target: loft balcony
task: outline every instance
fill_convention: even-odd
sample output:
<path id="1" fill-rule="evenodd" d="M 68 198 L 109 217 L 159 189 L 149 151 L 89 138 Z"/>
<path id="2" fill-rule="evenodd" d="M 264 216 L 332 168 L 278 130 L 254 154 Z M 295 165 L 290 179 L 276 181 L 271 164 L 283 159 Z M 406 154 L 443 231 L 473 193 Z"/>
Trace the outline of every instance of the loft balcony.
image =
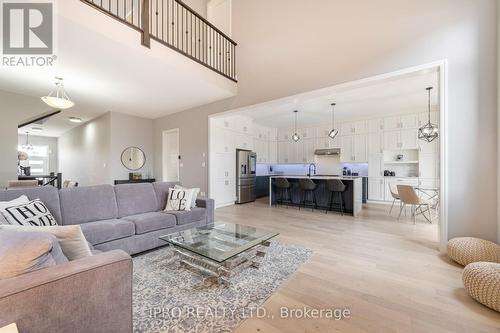
<path id="1" fill-rule="evenodd" d="M 236 43 L 229 37 L 184 3 L 178 0 L 80 0 L 84 3 L 140 32 L 142 45 L 150 47 L 151 39 L 180 53 L 196 62 L 233 81 L 237 82 L 236 69 Z"/>

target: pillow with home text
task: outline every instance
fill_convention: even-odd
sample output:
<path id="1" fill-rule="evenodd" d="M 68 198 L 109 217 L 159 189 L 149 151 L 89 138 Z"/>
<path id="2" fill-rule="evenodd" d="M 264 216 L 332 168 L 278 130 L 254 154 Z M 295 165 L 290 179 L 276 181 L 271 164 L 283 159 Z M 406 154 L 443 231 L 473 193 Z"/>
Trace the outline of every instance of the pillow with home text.
<path id="1" fill-rule="evenodd" d="M 192 191 L 184 189 L 180 189 L 170 188 L 165 209 L 165 211 L 191 211 L 192 195 L 193 195 Z"/>
<path id="2" fill-rule="evenodd" d="M 15 225 L 34 226 L 58 226 L 57 222 L 44 203 L 40 199 L 36 199 L 24 204 L 22 204 L 6 208 L 3 212 L 3 214 L 9 224 Z"/>

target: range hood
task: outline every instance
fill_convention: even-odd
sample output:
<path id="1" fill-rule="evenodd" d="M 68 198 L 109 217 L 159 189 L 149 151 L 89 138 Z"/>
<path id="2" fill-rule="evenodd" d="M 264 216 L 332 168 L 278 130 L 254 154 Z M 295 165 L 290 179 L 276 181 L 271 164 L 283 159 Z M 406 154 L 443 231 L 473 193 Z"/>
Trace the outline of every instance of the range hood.
<path id="1" fill-rule="evenodd" d="M 340 155 L 341 151 L 341 149 L 339 148 L 332 148 L 330 149 L 319 149 L 315 150 L 314 154 L 317 155 Z"/>

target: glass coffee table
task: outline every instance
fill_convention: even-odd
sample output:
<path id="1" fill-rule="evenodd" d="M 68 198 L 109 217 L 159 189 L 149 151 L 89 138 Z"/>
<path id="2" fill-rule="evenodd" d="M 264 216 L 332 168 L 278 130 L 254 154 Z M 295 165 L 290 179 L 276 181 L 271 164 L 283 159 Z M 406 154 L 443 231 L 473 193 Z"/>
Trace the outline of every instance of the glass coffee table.
<path id="1" fill-rule="evenodd" d="M 159 238 L 174 246 L 175 252 L 179 259 L 180 264 L 197 271 L 205 276 L 216 278 L 219 283 L 230 283 L 231 277 L 250 267 L 259 267 L 260 263 L 265 256 L 271 239 L 277 237 L 278 233 L 248 226 L 223 222 L 215 222 L 214 224 L 190 229 L 161 237 Z"/>

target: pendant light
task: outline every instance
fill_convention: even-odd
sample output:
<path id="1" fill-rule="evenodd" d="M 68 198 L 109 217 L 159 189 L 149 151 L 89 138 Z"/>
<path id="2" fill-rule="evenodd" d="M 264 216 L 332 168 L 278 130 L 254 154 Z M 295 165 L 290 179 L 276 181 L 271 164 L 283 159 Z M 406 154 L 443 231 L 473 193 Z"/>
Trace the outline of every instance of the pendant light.
<path id="1" fill-rule="evenodd" d="M 439 137 L 438 129 L 437 125 L 431 123 L 431 104 L 430 97 L 431 91 L 434 87 L 429 87 L 425 89 L 428 91 L 428 122 L 423 126 L 419 128 L 418 134 L 418 138 L 422 140 L 424 140 L 430 143 Z"/>
<path id="2" fill-rule="evenodd" d="M 332 114 L 332 123 L 331 128 L 333 129 L 329 132 L 328 136 L 333 140 L 338 134 L 339 133 L 338 129 L 335 128 L 335 126 L 334 119 L 335 121 L 334 114 L 334 109 L 336 105 L 336 103 L 332 103 L 331 105 L 332 109 L 331 108 Z"/>
<path id="3" fill-rule="evenodd" d="M 42 101 L 43 101 L 48 105 L 54 108 L 59 109 L 67 109 L 73 107 L 76 103 L 72 102 L 68 95 L 66 94 L 63 83 L 63 79 L 59 77 L 55 77 L 56 81 L 55 83 L 56 87 L 55 90 L 52 91 L 46 96 L 41 97 Z"/>
<path id="4" fill-rule="evenodd" d="M 294 142 L 298 142 L 300 139 L 300 137 L 297 132 L 297 126 L 298 114 L 298 110 L 294 110 L 296 111 L 293 111 L 295 115 L 295 123 L 294 134 L 292 135 L 292 139 Z"/>
<path id="5" fill-rule="evenodd" d="M 29 132 L 26 132 L 26 142 L 21 148 L 25 151 L 29 151 L 33 150 L 33 145 L 29 143 Z"/>

